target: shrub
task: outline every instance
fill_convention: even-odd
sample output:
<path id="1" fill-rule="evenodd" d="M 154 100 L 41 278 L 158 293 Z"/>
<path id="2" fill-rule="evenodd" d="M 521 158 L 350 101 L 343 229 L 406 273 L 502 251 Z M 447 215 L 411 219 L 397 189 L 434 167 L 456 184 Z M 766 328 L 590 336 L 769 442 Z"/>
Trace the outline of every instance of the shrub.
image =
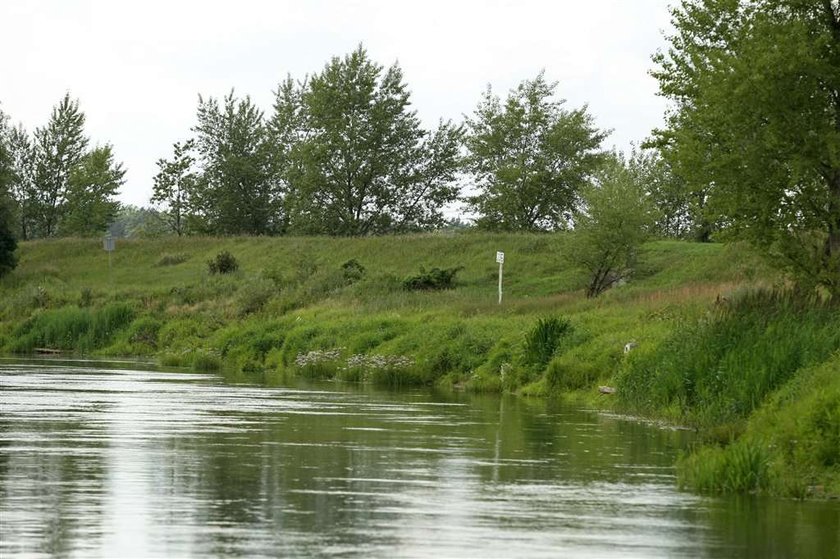
<path id="1" fill-rule="evenodd" d="M 239 265 L 235 257 L 227 251 L 223 251 L 219 253 L 212 259 L 208 261 L 208 270 L 210 274 L 225 274 L 232 273 L 238 270 Z"/>
<path id="2" fill-rule="evenodd" d="M 79 307 L 87 307 L 91 306 L 93 299 L 93 290 L 89 287 L 83 287 L 80 292 Z"/>
<path id="3" fill-rule="evenodd" d="M 154 318 L 146 316 L 139 318 L 132 323 L 128 330 L 128 340 L 133 344 L 140 344 L 155 348 L 157 347 L 158 334 L 162 325 L 160 321 Z"/>
<path id="4" fill-rule="evenodd" d="M 453 289 L 455 286 L 455 278 L 458 272 L 462 270 L 463 266 L 443 269 L 435 267 L 428 271 L 421 267 L 419 275 L 407 277 L 402 284 L 404 289 L 411 290 L 434 290 Z"/>
<path id="5" fill-rule="evenodd" d="M 349 284 L 354 283 L 362 279 L 365 275 L 365 267 L 354 258 L 343 263 L 341 267 L 345 281 Z"/>
<path id="6" fill-rule="evenodd" d="M 536 325 L 526 335 L 524 347 L 523 358 L 526 363 L 542 368 L 546 366 L 553 356 L 559 345 L 561 338 L 572 330 L 571 324 L 568 320 L 556 317 L 539 318 Z"/>
<path id="7" fill-rule="evenodd" d="M 278 290 L 272 280 L 260 278 L 255 278 L 245 283 L 239 290 L 237 294 L 237 305 L 240 316 L 244 316 L 262 310 L 265 305 Z"/>

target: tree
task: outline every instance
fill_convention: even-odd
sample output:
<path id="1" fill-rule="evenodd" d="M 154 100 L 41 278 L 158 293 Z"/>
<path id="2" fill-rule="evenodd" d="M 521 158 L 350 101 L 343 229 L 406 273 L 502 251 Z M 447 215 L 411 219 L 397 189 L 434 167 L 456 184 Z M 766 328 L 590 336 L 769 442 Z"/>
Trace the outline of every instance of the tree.
<path id="1" fill-rule="evenodd" d="M 668 162 L 654 149 L 634 150 L 626 162 L 627 169 L 637 184 L 648 196 L 651 202 L 657 209 L 657 221 L 654 226 L 653 233 L 661 237 L 680 238 L 692 238 L 702 241 L 706 236 L 707 230 L 702 217 L 699 202 L 686 187 L 684 181 L 674 174 Z"/>
<path id="2" fill-rule="evenodd" d="M 62 235 L 91 236 L 103 233 L 116 216 L 120 206 L 115 197 L 124 182 L 125 171 L 121 163 L 115 162 L 111 145 L 105 145 L 94 149 L 82 156 L 81 160 L 70 171 L 64 214 L 60 227 Z"/>
<path id="3" fill-rule="evenodd" d="M 9 138 L 6 115 L 0 109 L 0 278 L 16 267 L 17 262 L 16 253 L 17 243 L 13 231 L 12 201 L 9 195 L 9 189 L 14 179 L 13 161 L 9 147 Z"/>
<path id="4" fill-rule="evenodd" d="M 130 204 L 120 205 L 118 213 L 108 227 L 108 232 L 115 238 L 134 238 L 159 237 L 172 232 L 165 224 L 165 218 L 157 211 L 151 208 L 139 207 Z"/>
<path id="5" fill-rule="evenodd" d="M 268 130 L 261 111 L 254 105 L 249 96 L 237 101 L 232 92 L 220 103 L 212 97 L 205 100 L 199 96 L 195 144 L 199 156 L 201 175 L 194 185 L 194 194 L 189 195 L 195 209 L 201 208 L 200 217 L 205 220 L 208 232 L 227 235 L 238 234 L 262 235 L 277 233 L 283 231 L 283 194 L 280 190 L 271 159 L 272 152 Z"/>
<path id="6" fill-rule="evenodd" d="M 395 64 L 387 69 L 371 61 L 362 46 L 343 58 L 334 57 L 321 72 L 295 87 L 289 79 L 279 87 L 272 127 L 284 157 L 284 176 L 291 189 L 289 201 L 291 227 L 298 232 L 340 235 L 363 235 L 408 231 L 437 226 L 443 222 L 442 207 L 457 198 L 456 176 L 459 169 L 461 128 L 442 121 L 434 132 L 423 131 L 415 112 L 410 110 L 410 96 L 400 68 Z"/>
<path id="7" fill-rule="evenodd" d="M 37 236 L 39 220 L 40 196 L 35 181 L 35 154 L 34 147 L 28 133 L 22 126 L 19 125 L 8 132 L 8 145 L 13 173 L 13 177 L 10 187 L 10 194 L 15 203 L 17 213 L 16 217 L 18 236 L 21 240 L 27 240 Z"/>
<path id="8" fill-rule="evenodd" d="M 34 155 L 35 162 L 34 181 L 37 191 L 37 197 L 33 211 L 36 217 L 35 226 L 37 236 L 46 237 L 55 236 L 58 232 L 60 223 L 65 213 L 71 173 L 73 167 L 80 163 L 85 153 L 88 141 L 84 134 L 85 115 L 80 111 L 78 100 L 71 100 L 68 92 L 53 110 L 47 125 L 35 130 Z"/>
<path id="9" fill-rule="evenodd" d="M 568 256 L 572 263 L 585 269 L 589 277 L 587 297 L 594 297 L 631 275 L 637 250 L 648 237 L 656 219 L 656 215 L 652 204 L 639 183 L 628 168 L 622 156 L 613 154 L 603 165 L 596 178 L 595 184 L 589 185 L 583 190 L 583 204 L 576 212 L 575 219 L 576 223 Z"/>
<path id="10" fill-rule="evenodd" d="M 191 153 L 195 145 L 194 140 L 189 140 L 183 143 L 176 142 L 173 146 L 173 155 L 171 160 L 161 159 L 157 161 L 159 172 L 154 178 L 153 194 L 150 203 L 162 205 L 165 209 L 161 215 L 169 231 L 181 236 L 188 232 L 188 222 L 192 212 L 192 198 L 196 195 L 197 176 L 194 168 L 195 160 Z"/>
<path id="11" fill-rule="evenodd" d="M 568 225 L 581 188 L 587 184 L 602 159 L 600 144 L 608 134 L 596 129 L 586 107 L 575 110 L 562 109 L 564 100 L 553 100 L 557 84 L 547 82 L 542 72 L 534 80 L 526 80 L 510 93 L 504 104 L 488 87 L 472 118 L 467 119 L 467 146 L 469 150 L 469 168 L 480 193 L 469 199 L 469 204 L 479 216 L 477 223 L 480 227 L 516 231 L 524 231 L 563 229 Z"/>
<path id="12" fill-rule="evenodd" d="M 840 293 L 840 2 L 833 0 L 686 0 L 671 12 L 674 29 L 667 52 L 660 52 L 654 57 L 661 94 L 674 102 L 665 129 L 656 132 L 657 143 L 676 173 L 686 180 L 689 188 L 706 196 L 708 216 L 726 227 L 728 236 L 746 238 L 764 249 L 768 255 L 776 256 L 805 283 Z"/>

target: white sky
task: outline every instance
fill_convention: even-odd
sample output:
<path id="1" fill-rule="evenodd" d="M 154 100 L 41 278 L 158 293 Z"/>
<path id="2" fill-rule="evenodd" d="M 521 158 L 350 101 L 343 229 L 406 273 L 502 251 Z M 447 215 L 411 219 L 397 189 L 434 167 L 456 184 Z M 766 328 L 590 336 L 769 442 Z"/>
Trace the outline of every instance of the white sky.
<path id="1" fill-rule="evenodd" d="M 171 156 L 171 143 L 188 138 L 194 122 L 198 94 L 221 96 L 234 87 L 238 96 L 248 94 L 268 115 L 277 84 L 290 72 L 296 79 L 320 70 L 332 55 L 344 55 L 362 42 L 372 59 L 386 66 L 399 61 L 419 116 L 431 127 L 441 118 L 459 121 L 473 111 L 487 83 L 502 96 L 524 79 L 532 79 L 543 68 L 571 109 L 587 103 L 599 127 L 614 130 L 605 145 L 627 150 L 661 124 L 666 102 L 655 95 L 658 84 L 648 75 L 654 50 L 666 46 L 662 31 L 669 29 L 668 0 L 427 0 L 421 1 L 375 0 L 240 0 L 223 2 L 207 0 L 1 0 L 0 5 L 0 105 L 10 117 L 30 130 L 47 122 L 51 109 L 67 91 L 78 99 L 87 117 L 86 131 L 94 144 L 110 143 L 128 171 L 120 199 L 127 204 L 148 205 L 157 158 Z"/>

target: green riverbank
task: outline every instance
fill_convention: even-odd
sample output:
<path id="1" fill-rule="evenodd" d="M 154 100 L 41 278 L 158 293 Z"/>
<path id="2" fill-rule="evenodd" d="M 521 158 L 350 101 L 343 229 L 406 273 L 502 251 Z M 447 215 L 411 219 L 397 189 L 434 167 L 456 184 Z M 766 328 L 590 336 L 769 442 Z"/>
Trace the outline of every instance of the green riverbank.
<path id="1" fill-rule="evenodd" d="M 840 495 L 840 309 L 836 304 L 807 302 L 771 290 L 781 279 L 745 247 L 663 241 L 645 244 L 631 280 L 594 300 L 583 297 L 587 278 L 564 259 L 568 238 L 563 235 L 497 235 L 471 232 L 357 239 L 315 238 L 202 238 L 120 241 L 110 263 L 98 240 L 62 240 L 22 243 L 18 268 L 0 282 L 0 352 L 26 354 L 40 349 L 87 355 L 153 357 L 162 364 L 221 371 L 233 378 L 270 383 L 292 374 L 389 384 L 434 384 L 475 391 L 513 391 L 546 398 L 573 395 L 603 407 L 698 427 L 704 443 L 680 461 L 680 483 L 702 491 L 759 491 L 773 494 L 816 497 Z M 421 270 L 460 268 L 452 290 L 406 290 L 403 281 Z M 207 263 L 223 250 L 239 262 L 237 272 L 210 275 Z M 498 305 L 496 251 L 506 252 L 504 301 Z M 615 387 L 615 394 L 600 395 L 598 386 Z"/>

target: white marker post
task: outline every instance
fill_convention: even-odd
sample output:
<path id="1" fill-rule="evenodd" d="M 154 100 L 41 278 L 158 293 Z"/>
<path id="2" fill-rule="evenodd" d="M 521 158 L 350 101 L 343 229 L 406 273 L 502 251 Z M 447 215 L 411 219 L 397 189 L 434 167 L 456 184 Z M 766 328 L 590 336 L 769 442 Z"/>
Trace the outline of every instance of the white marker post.
<path id="1" fill-rule="evenodd" d="M 496 261 L 499 265 L 499 272 L 498 295 L 498 303 L 501 304 L 502 302 L 502 297 L 503 289 L 502 291 L 503 279 L 503 272 L 504 256 L 504 252 L 497 251 L 496 256 Z"/>
<path id="2" fill-rule="evenodd" d="M 113 285 L 112 276 L 111 255 L 115 248 L 115 240 L 109 232 L 108 235 L 103 238 L 103 246 L 104 250 L 108 253 L 109 275 L 109 283 Z"/>

